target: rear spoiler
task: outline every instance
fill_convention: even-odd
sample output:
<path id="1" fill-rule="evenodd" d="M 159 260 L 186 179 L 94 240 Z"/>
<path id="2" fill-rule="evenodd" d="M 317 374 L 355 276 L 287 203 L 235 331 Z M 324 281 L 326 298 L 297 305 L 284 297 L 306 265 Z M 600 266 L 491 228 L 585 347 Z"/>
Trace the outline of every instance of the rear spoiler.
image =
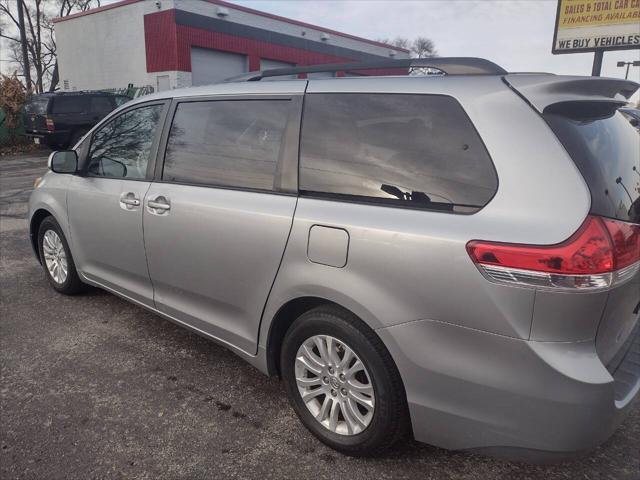
<path id="1" fill-rule="evenodd" d="M 503 77 L 505 82 L 534 108 L 540 113 L 544 113 L 548 108 L 554 105 L 578 102 L 600 103 L 613 104 L 618 107 L 626 105 L 628 100 L 640 87 L 638 83 L 628 80 L 598 77 L 568 76 L 562 76 L 539 74 L 508 74 Z"/>

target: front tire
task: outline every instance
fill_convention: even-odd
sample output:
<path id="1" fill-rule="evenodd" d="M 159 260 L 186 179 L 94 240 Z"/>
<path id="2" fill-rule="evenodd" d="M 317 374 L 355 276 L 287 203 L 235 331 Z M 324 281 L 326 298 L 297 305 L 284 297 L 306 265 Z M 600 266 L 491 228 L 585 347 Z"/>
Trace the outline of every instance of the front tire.
<path id="1" fill-rule="evenodd" d="M 38 246 L 40 258 L 46 277 L 51 286 L 57 291 L 64 294 L 71 295 L 79 293 L 85 290 L 86 285 L 82 283 L 78 276 L 72 256 L 67 242 L 62 230 L 57 222 L 52 216 L 48 216 L 41 222 L 38 232 Z"/>
<path id="2" fill-rule="evenodd" d="M 296 319 L 285 336 L 281 353 L 281 372 L 290 403 L 304 425 L 324 443 L 345 454 L 355 456 L 373 456 L 387 449 L 406 434 L 408 426 L 408 412 L 405 392 L 399 373 L 388 351 L 377 335 L 360 320 L 349 312 L 335 306 L 328 305 L 313 309 Z"/>

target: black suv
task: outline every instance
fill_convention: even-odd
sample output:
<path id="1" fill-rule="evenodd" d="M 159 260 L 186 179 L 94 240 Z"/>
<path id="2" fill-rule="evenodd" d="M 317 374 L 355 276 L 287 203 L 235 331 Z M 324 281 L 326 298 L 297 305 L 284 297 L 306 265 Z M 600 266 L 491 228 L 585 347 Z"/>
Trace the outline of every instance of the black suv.
<path id="1" fill-rule="evenodd" d="M 73 145 L 90 129 L 110 112 L 127 101 L 132 100 L 128 96 L 114 94 L 106 92 L 57 92 L 37 95 L 32 96 L 25 105 L 23 122 L 25 130 L 25 136 L 32 138 L 35 143 L 43 143 L 52 148 L 66 149 Z"/>

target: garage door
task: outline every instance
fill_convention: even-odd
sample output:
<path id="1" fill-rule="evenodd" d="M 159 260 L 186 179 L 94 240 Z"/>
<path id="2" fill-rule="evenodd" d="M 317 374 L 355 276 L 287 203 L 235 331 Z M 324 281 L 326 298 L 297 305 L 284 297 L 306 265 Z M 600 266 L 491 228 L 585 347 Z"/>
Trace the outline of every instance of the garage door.
<path id="1" fill-rule="evenodd" d="M 199 85 L 205 85 L 219 82 L 228 78 L 248 72 L 248 65 L 247 56 L 243 55 L 228 53 L 215 50 L 191 47 L 192 83 L 194 86 Z"/>

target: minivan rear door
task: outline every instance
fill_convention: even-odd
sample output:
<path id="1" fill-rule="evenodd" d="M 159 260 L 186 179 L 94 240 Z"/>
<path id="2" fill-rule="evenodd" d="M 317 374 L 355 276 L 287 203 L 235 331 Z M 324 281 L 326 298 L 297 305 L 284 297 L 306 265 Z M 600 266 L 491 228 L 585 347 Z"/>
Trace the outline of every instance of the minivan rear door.
<path id="1" fill-rule="evenodd" d="M 256 353 L 259 324 L 264 306 L 278 270 L 287 242 L 297 201 L 296 189 L 297 147 L 302 96 L 290 95 L 266 95 L 262 96 L 202 98 L 174 101 L 173 123 L 165 133 L 166 150 L 163 169 L 159 169 L 145 199 L 144 218 L 145 245 L 156 308 L 174 319 L 251 355 Z"/>
<path id="2" fill-rule="evenodd" d="M 632 259 L 630 264 L 616 274 L 625 278 L 609 291 L 597 331 L 596 348 L 599 356 L 616 380 L 616 400 L 623 400 L 636 387 L 638 376 L 638 347 L 640 343 L 640 261 L 636 260 L 640 251 L 640 167 L 640 136 L 617 109 L 623 106 L 640 85 L 632 81 L 592 77 L 558 77 L 551 75 L 509 75 L 504 78 L 542 116 L 572 159 L 589 188 L 591 196 L 590 214 L 620 222 L 625 231 L 632 232 L 628 237 L 612 238 L 616 242 L 625 244 Z M 633 363 L 633 374 L 620 370 L 625 368 L 625 361 Z M 537 296 L 536 311 L 542 311 L 538 306 L 542 296 Z"/>
<path id="3" fill-rule="evenodd" d="M 640 250 L 640 135 L 615 108 L 602 113 L 595 118 L 590 118 L 572 108 L 556 108 L 544 113 L 545 119 L 573 159 L 588 185 L 591 193 L 591 213 L 623 222 L 635 233 L 625 242 L 633 244 L 636 259 Z M 632 342 L 629 338 L 638 322 L 640 305 L 640 261 L 635 261 L 625 269 L 631 277 L 629 281 L 611 290 L 598 330 L 596 346 L 601 359 L 608 366 L 620 352 L 631 347 Z M 615 369 L 617 365 L 612 364 L 610 368 Z"/>

